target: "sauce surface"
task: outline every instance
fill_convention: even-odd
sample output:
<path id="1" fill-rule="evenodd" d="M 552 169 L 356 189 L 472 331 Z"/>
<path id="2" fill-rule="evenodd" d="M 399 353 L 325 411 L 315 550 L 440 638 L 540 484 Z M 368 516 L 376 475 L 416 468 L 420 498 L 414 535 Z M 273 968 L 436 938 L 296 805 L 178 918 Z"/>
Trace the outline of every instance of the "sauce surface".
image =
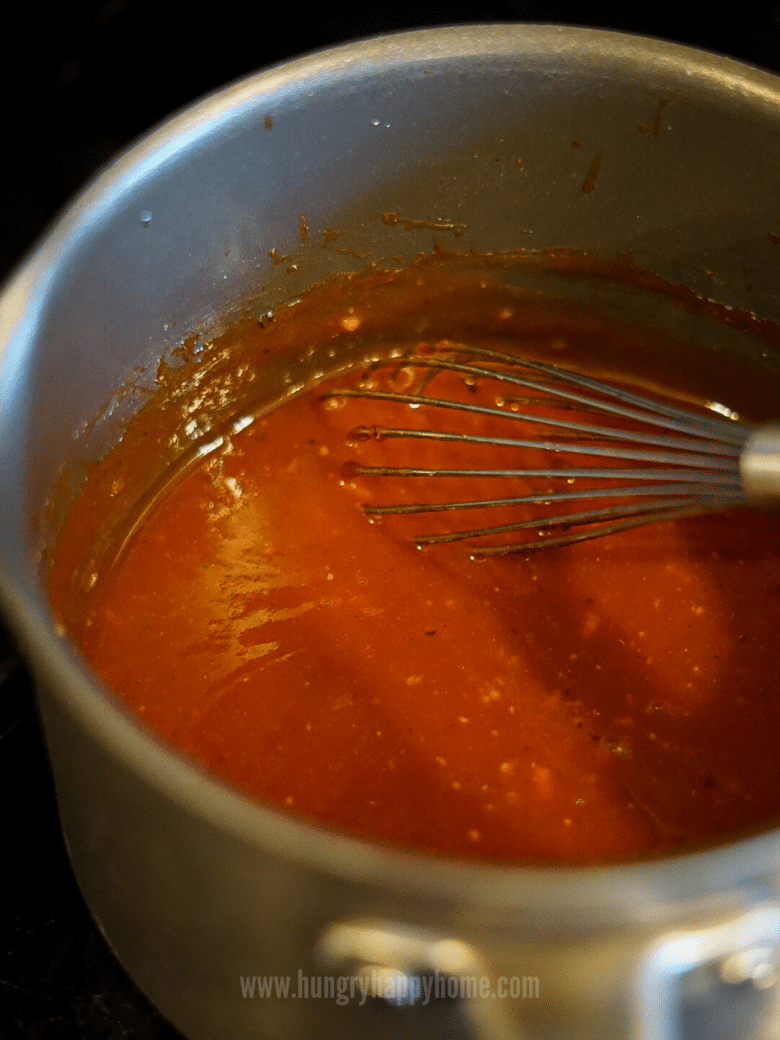
<path id="1" fill-rule="evenodd" d="M 368 478 L 353 477 L 344 462 L 452 463 L 463 458 L 458 447 L 354 439 L 350 432 L 362 423 L 398 425 L 398 406 L 328 396 L 327 389 L 357 384 L 370 351 L 349 359 L 350 371 L 320 379 L 274 408 L 235 422 L 220 444 L 181 468 L 138 518 L 123 519 L 122 550 L 92 551 L 109 502 L 123 497 L 140 467 L 142 434 L 128 438 L 90 476 L 59 535 L 50 581 L 53 606 L 97 673 L 149 725 L 216 773 L 263 800 L 353 834 L 446 854 L 523 862 L 590 863 L 653 856 L 727 838 L 780 817 L 780 640 L 780 533 L 774 520 L 747 510 L 660 524 L 565 549 L 472 561 L 462 544 L 416 550 L 411 535 L 453 525 L 453 519 L 388 518 L 369 526 L 359 504 L 389 495 Z M 671 350 L 660 335 L 610 327 L 592 316 L 524 302 L 499 285 L 460 287 L 457 310 L 436 277 L 408 281 L 388 341 L 395 352 L 457 332 L 495 347 L 593 366 L 600 358 L 612 372 L 626 348 L 634 359 L 626 376 L 644 384 Z M 303 311 L 272 333 L 251 322 L 230 334 L 240 363 L 302 329 L 313 337 L 316 326 Z M 336 299 L 327 335 L 371 334 L 370 308 L 357 297 Z M 478 397 L 482 391 L 452 374 L 436 377 L 443 392 Z M 442 490 L 397 484 L 393 496 L 442 498 Z M 408 370 L 390 366 L 375 378 L 403 390 Z M 724 361 L 721 388 L 748 397 Z M 704 392 L 669 362 L 688 397 Z M 154 429 L 153 412 L 136 419 L 135 430 Z M 431 421 L 409 408 L 403 423 Z M 412 329 L 408 313 L 428 315 Z M 685 350 L 692 373 L 703 366 Z"/>

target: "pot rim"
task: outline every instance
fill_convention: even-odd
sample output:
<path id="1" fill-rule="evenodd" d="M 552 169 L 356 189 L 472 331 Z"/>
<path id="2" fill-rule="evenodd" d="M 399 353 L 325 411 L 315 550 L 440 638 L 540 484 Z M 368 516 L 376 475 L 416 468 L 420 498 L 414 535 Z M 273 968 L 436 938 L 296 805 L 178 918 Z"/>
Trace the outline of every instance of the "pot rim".
<path id="1" fill-rule="evenodd" d="M 20 501 L 7 494 L 1 509 L 0 601 L 39 679 L 97 740 L 189 812 L 206 818 L 223 831 L 289 861 L 350 880 L 493 910 L 554 908 L 557 913 L 657 919 L 659 904 L 708 903 L 733 890 L 780 869 L 780 831 L 770 831 L 716 847 L 652 860 L 591 867 L 485 863 L 396 848 L 350 836 L 267 807 L 220 780 L 164 742 L 110 695 L 56 628 L 54 619 L 21 544 Z M 283 94 L 307 94 L 324 81 L 357 77 L 369 70 L 481 56 L 530 62 L 566 61 L 568 68 L 630 66 L 671 71 L 724 92 L 736 91 L 780 113 L 780 79 L 737 61 L 656 39 L 600 30 L 546 25 L 491 24 L 436 28 L 399 33 L 341 45 L 256 72 L 202 99 L 163 122 L 114 160 L 66 209 L 4 289 L 0 303 L 0 386 L 13 378 L 30 349 L 53 282 L 79 237 L 88 234 L 103 210 L 158 167 L 181 155 L 219 127 L 225 129 L 245 112 Z M 23 437 L 14 436 L 0 414 L 0 437 L 23 457 Z M 0 463 L 0 481 L 7 483 L 13 466 L 12 449 Z"/>

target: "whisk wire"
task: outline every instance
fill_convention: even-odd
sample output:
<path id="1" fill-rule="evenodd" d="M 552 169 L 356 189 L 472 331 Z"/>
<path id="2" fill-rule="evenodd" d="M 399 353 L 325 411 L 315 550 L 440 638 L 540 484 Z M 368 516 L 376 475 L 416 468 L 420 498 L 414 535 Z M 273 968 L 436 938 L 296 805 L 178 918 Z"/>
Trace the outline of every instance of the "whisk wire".
<path id="1" fill-rule="evenodd" d="M 559 492 L 550 492 L 501 498 L 425 503 L 408 503 L 389 505 L 366 505 L 362 507 L 365 514 L 374 517 L 496 508 L 524 505 L 542 505 L 546 507 L 556 504 L 580 500 L 595 501 L 602 499 L 619 501 L 624 498 L 657 498 L 687 500 L 700 506 L 704 500 L 708 498 L 726 507 L 740 504 L 743 498 L 741 489 L 733 484 L 708 485 L 709 493 L 703 491 L 701 483 L 641 485 Z"/>
<path id="2" fill-rule="evenodd" d="M 472 378 L 480 377 L 547 393 L 551 396 L 593 411 L 598 411 L 622 419 L 626 419 L 668 430 L 700 437 L 714 437 L 738 444 L 744 443 L 744 430 L 728 419 L 695 414 L 675 408 L 659 406 L 653 401 L 628 392 L 623 393 L 619 388 L 611 388 L 610 396 L 626 404 L 613 404 L 608 401 L 603 401 L 511 373 L 462 363 L 424 358 L 415 361 L 415 365 L 462 373 Z M 547 365 L 545 370 L 560 377 L 562 371 Z M 428 402 L 434 399 L 420 397 L 416 400 Z M 589 383 L 595 391 L 596 381 L 590 380 Z M 640 407 L 627 407 L 634 403 L 639 403 Z"/>
<path id="3" fill-rule="evenodd" d="M 687 441 L 675 441 L 670 438 L 659 439 L 648 437 L 644 442 L 653 445 L 679 446 L 675 452 L 654 452 L 643 449 L 606 446 L 575 439 L 558 441 L 497 437 L 433 430 L 365 426 L 356 428 L 351 434 L 355 439 L 386 438 L 432 440 L 520 448 L 527 448 L 558 453 L 569 453 L 655 463 L 662 465 L 684 465 L 716 470 L 731 471 L 740 449 L 735 445 L 703 445 Z M 572 424 L 569 428 L 577 433 L 588 432 L 613 437 L 621 436 L 617 431 Z M 623 434 L 623 438 L 633 443 L 641 441 L 641 435 Z M 513 418 L 518 413 L 508 413 Z M 506 414 L 496 410 L 500 416 Z"/>
<path id="4" fill-rule="evenodd" d="M 700 511 L 693 507 L 656 515 L 648 515 L 637 518 L 623 520 L 601 526 L 597 530 L 576 531 L 557 538 L 541 538 L 535 541 L 527 541 L 511 544 L 475 547 L 469 551 L 472 559 L 516 553 L 528 554 L 537 551 L 568 546 L 656 523 L 663 520 L 667 521 L 683 519 L 697 515 Z"/>
<path id="5" fill-rule="evenodd" d="M 555 528 L 594 523 L 625 518 L 632 516 L 649 518 L 656 522 L 660 516 L 667 518 L 685 516 L 702 511 L 702 503 L 692 499 L 687 505 L 681 505 L 673 509 L 666 503 L 637 504 L 624 506 L 618 514 L 612 509 L 597 509 L 562 515 L 547 519 L 542 525 L 535 519 L 477 529 L 472 529 L 441 534 L 418 536 L 414 542 L 419 545 L 434 545 L 520 530 L 536 529 L 540 536 Z"/>
<path id="6" fill-rule="evenodd" d="M 512 367 L 521 367 L 531 369 L 624 403 L 638 406 L 640 412 L 633 414 L 610 408 L 606 402 L 556 389 L 547 385 L 527 380 L 507 372 L 502 373 L 468 364 L 462 365 L 442 359 L 415 358 L 414 363 L 423 367 L 452 368 L 472 374 L 477 374 L 545 391 L 592 409 L 606 411 L 628 418 L 633 417 L 659 426 L 663 425 L 662 416 L 679 421 L 680 426 L 668 426 L 706 436 L 704 429 L 741 445 L 746 438 L 745 428 L 725 417 L 694 414 L 689 410 L 619 387 L 567 369 L 485 348 L 462 346 L 461 350 L 470 355 L 488 358 Z"/>
<path id="7" fill-rule="evenodd" d="M 357 398 L 466 416 L 472 425 L 488 420 L 487 432 L 377 425 L 355 427 L 349 436 L 353 442 L 394 440 L 457 444 L 467 450 L 497 449 L 496 462 L 516 452 L 522 465 L 468 466 L 365 465 L 352 461 L 344 470 L 351 477 L 494 479 L 552 482 L 552 487 L 521 494 L 434 502 L 404 502 L 364 505 L 364 511 L 372 520 L 389 515 L 434 513 L 489 508 L 537 507 L 544 515 L 521 516 L 519 520 L 459 530 L 413 536 L 418 546 L 497 537 L 516 531 L 529 532 L 528 540 L 478 547 L 471 554 L 480 556 L 564 546 L 648 524 L 740 506 L 747 500 L 739 468 L 752 428 L 725 416 L 703 414 L 548 364 L 489 349 L 447 342 L 433 353 L 406 355 L 393 363 L 404 372 L 422 370 L 423 374 L 414 390 L 383 389 L 370 384 L 331 391 L 331 396 Z M 465 377 L 465 386 L 475 393 L 496 383 L 529 391 L 538 396 L 515 398 L 508 409 L 506 395 L 495 395 L 496 405 L 461 399 L 463 394 L 433 396 L 427 391 L 437 375 L 448 372 Z M 539 435 L 509 436 L 491 432 L 495 423 L 506 419 L 540 431 Z M 562 458 L 563 465 L 529 465 L 524 456 L 530 451 Z M 560 480 L 585 482 L 583 487 L 553 490 Z M 581 501 L 587 508 L 565 512 L 566 503 Z M 602 421 L 583 421 L 583 417 L 600 413 Z M 576 464 L 592 458 L 597 465 Z M 563 529 L 567 533 L 551 537 L 551 533 Z"/>

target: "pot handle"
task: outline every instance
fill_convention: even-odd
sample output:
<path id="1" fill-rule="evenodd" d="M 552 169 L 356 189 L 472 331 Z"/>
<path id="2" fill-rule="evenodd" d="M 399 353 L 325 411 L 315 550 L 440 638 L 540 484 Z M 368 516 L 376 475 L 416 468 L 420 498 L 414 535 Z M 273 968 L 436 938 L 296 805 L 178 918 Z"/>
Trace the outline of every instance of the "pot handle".
<path id="1" fill-rule="evenodd" d="M 680 984 L 687 973 L 713 964 L 719 966 L 721 977 L 729 981 L 744 981 L 752 974 L 740 966 L 752 966 L 754 980 L 757 976 L 756 970 L 765 965 L 769 971 L 774 969 L 780 947 L 780 909 L 771 903 L 750 909 L 738 918 L 693 930 L 668 932 L 656 939 L 647 949 L 641 961 L 637 979 L 636 1014 L 629 1040 L 684 1040 Z M 741 969 L 743 973 L 741 978 L 728 978 L 729 973 L 738 973 Z"/>
<path id="2" fill-rule="evenodd" d="M 493 979 L 486 965 L 475 949 L 463 941 L 447 938 L 425 929 L 381 921 L 357 920 L 334 923 L 323 933 L 317 947 L 318 959 L 331 966 L 349 966 L 350 974 L 364 977 L 369 995 L 400 1004 L 427 1006 L 432 998 L 457 1000 L 468 1035 L 475 1040 L 525 1040 L 525 1034 L 509 1010 L 514 1001 L 495 997 L 512 997 L 515 979 Z M 519 988 L 535 986 L 538 997 L 538 979 L 525 978 L 517 980 Z M 426 1035 L 435 1036 L 435 1029 L 432 1020 Z"/>

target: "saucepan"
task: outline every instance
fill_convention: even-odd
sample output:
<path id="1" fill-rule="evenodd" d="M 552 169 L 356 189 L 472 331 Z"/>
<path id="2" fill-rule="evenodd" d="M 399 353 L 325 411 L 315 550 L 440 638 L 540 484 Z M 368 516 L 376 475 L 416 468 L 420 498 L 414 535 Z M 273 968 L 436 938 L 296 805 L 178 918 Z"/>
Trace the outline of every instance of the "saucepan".
<path id="1" fill-rule="evenodd" d="M 78 883 L 106 939 L 137 984 L 190 1040 L 465 1035 L 486 1038 L 671 1038 L 697 1028 L 703 1008 L 718 1009 L 701 1034 L 711 1036 L 736 1008 L 747 1016 L 742 1035 L 772 1032 L 774 959 L 780 940 L 780 834 L 773 830 L 711 849 L 645 863 L 571 869 L 465 863 L 398 850 L 343 836 L 253 802 L 164 745 L 111 699 L 56 625 L 46 598 L 47 506 L 64 462 L 74 469 L 108 449 L 141 401 L 157 358 L 194 328 L 211 328 L 251 300 L 271 310 L 329 275 L 380 260 L 405 263 L 435 245 L 498 250 L 567 248 L 620 258 L 704 298 L 778 322 L 780 80 L 735 62 L 656 40 L 579 29 L 493 25 L 422 31 L 357 42 L 260 72 L 195 104 L 152 132 L 106 169 L 69 208 L 3 290 L 0 350 L 0 570 L 3 608 L 33 667 L 64 832 Z M 320 248 L 329 228 L 339 231 L 339 249 Z M 116 392 L 132 376 L 133 392 Z"/>

